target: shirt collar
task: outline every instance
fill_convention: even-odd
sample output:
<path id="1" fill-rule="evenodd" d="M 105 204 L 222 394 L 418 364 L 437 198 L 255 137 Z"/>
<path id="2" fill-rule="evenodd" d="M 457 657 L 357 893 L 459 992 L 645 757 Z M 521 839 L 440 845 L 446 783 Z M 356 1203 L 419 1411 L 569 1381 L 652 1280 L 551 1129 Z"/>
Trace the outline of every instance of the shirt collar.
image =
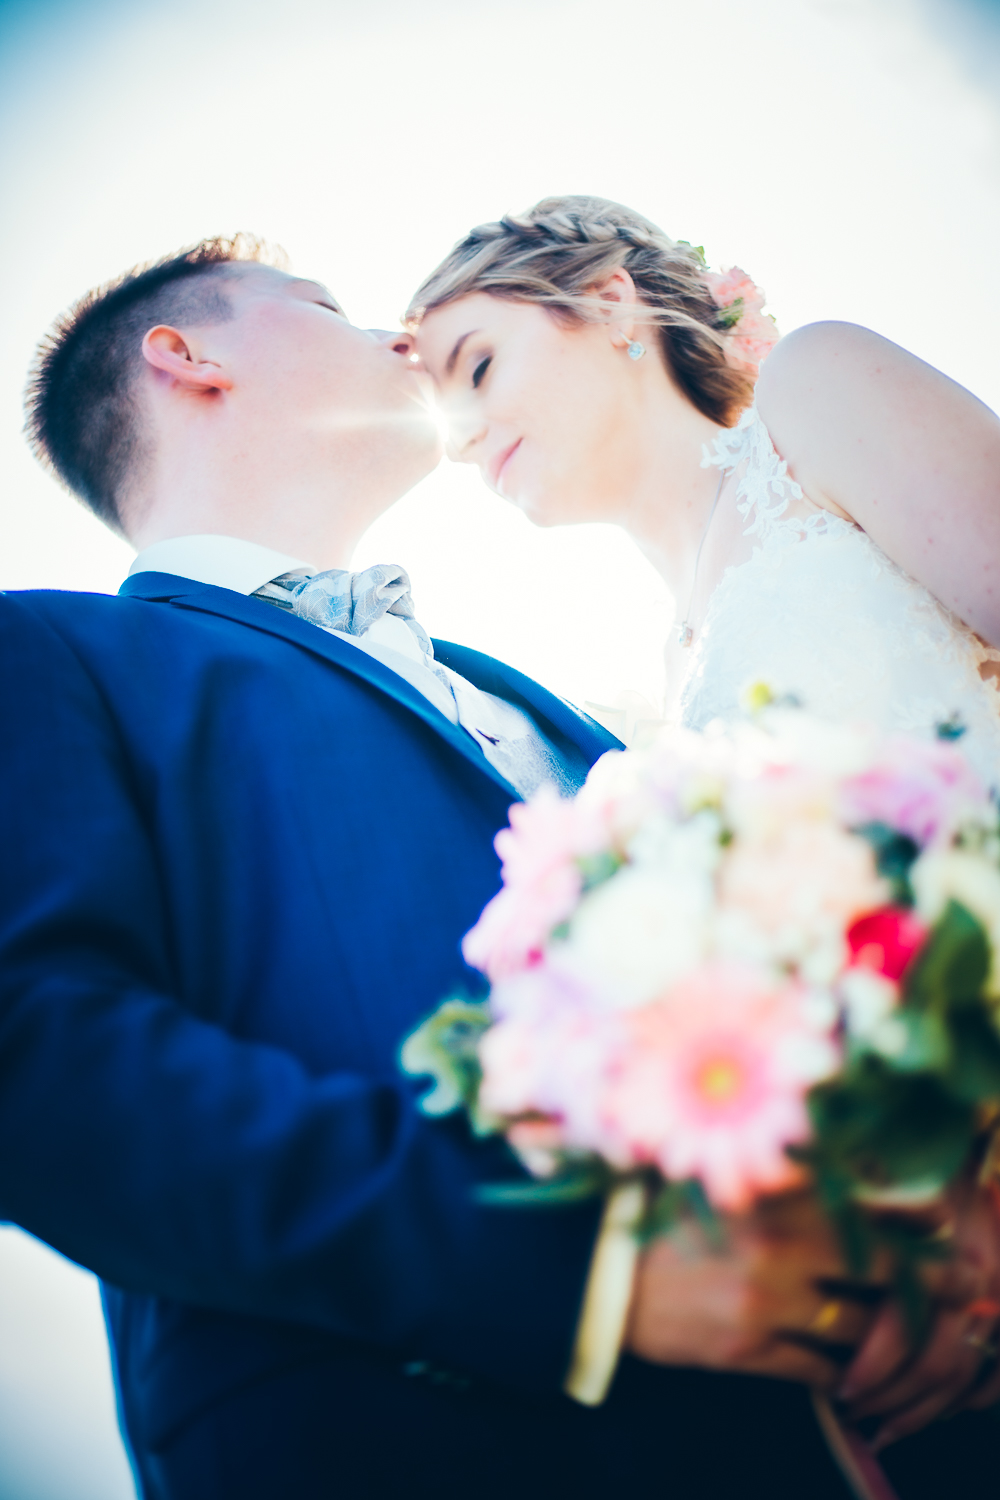
<path id="1" fill-rule="evenodd" d="M 151 545 L 140 552 L 129 569 L 129 575 L 150 571 L 172 574 L 205 584 L 224 588 L 249 596 L 271 579 L 298 568 L 315 569 L 303 561 L 238 537 L 205 534 L 171 538 Z"/>

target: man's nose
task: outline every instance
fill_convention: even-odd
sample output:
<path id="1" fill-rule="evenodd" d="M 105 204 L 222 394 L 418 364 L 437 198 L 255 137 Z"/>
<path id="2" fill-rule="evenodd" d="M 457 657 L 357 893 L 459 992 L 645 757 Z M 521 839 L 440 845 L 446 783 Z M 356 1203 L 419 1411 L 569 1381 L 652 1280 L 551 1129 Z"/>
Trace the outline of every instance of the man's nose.
<path id="1" fill-rule="evenodd" d="M 483 443 L 487 430 L 487 425 L 482 416 L 474 407 L 459 407 L 454 405 L 446 411 L 445 430 L 445 453 L 452 462 L 471 464 L 480 464 Z"/>
<path id="2" fill-rule="evenodd" d="M 369 333 L 381 343 L 407 359 L 413 355 L 415 346 L 415 340 L 412 334 L 399 330 L 394 332 L 380 329 L 369 329 Z"/>

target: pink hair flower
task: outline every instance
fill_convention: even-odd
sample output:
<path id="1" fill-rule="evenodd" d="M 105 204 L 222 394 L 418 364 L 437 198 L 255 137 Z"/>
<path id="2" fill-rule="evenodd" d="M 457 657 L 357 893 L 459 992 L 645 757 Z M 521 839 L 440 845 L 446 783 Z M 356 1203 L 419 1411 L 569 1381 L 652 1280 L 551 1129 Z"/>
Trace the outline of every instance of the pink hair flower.
<path id="1" fill-rule="evenodd" d="M 703 276 L 713 300 L 723 313 L 723 320 L 730 332 L 727 344 L 727 355 L 731 363 L 756 373 L 761 363 L 778 342 L 780 335 L 773 317 L 763 312 L 765 294 L 740 267 L 733 267 L 724 272 L 704 271 Z"/>

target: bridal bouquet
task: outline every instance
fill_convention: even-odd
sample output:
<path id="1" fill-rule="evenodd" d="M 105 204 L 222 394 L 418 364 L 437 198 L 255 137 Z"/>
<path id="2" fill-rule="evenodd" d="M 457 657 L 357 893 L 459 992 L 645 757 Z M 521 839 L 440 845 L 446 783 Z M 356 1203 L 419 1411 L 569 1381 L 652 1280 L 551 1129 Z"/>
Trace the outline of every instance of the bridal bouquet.
<path id="1" fill-rule="evenodd" d="M 576 798 L 564 801 L 548 788 L 510 811 L 510 826 L 497 836 L 504 885 L 464 940 L 464 957 L 490 981 L 488 1000 L 450 999 L 409 1038 L 402 1051 L 405 1070 L 436 1079 L 421 1107 L 432 1116 L 463 1106 L 479 1133 L 502 1132 L 537 1181 L 536 1198 L 573 1196 L 637 1178 L 647 1183 L 646 1233 L 691 1210 L 719 1226 L 718 1211 L 743 1211 L 760 1196 L 813 1183 L 843 1233 L 851 1260 L 861 1270 L 872 1248 L 869 1206 L 899 1210 L 932 1201 L 967 1165 L 1000 1114 L 1000 838 L 997 809 L 956 746 L 829 725 L 800 711 L 759 704 L 756 718 L 732 730 L 665 731 L 650 749 L 606 754 Z"/>

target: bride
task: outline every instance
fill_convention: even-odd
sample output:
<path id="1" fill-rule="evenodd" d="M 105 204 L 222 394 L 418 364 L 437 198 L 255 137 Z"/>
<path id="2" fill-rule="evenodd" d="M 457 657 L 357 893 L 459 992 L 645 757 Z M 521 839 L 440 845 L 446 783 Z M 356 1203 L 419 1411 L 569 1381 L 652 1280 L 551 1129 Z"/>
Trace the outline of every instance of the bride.
<path id="1" fill-rule="evenodd" d="M 486 483 L 542 526 L 595 520 L 624 526 L 662 574 L 678 603 L 678 626 L 668 652 L 670 712 L 692 728 L 740 714 L 743 691 L 756 680 L 825 717 L 858 720 L 915 733 L 955 736 L 989 786 L 1000 779 L 1000 420 L 949 378 L 870 330 L 842 323 L 811 324 L 782 340 L 761 310 L 762 295 L 742 272 L 710 273 L 699 248 L 672 240 L 640 214 L 602 199 L 578 196 L 545 199 L 528 212 L 473 229 L 419 288 L 408 315 L 420 357 L 437 384 L 456 460 L 477 464 Z M 891 1308 L 883 1312 L 847 1376 L 848 1414 L 878 1422 L 880 1443 L 894 1442 L 955 1407 L 982 1408 L 1000 1399 L 994 1345 L 971 1336 L 968 1300 L 942 1309 L 928 1348 L 911 1356 Z M 981 1265 L 999 1238 L 983 1193 L 975 1196 L 956 1230 L 960 1262 Z M 934 1460 L 932 1443 L 959 1431 L 967 1457 L 974 1416 L 889 1452 L 900 1483 Z"/>

